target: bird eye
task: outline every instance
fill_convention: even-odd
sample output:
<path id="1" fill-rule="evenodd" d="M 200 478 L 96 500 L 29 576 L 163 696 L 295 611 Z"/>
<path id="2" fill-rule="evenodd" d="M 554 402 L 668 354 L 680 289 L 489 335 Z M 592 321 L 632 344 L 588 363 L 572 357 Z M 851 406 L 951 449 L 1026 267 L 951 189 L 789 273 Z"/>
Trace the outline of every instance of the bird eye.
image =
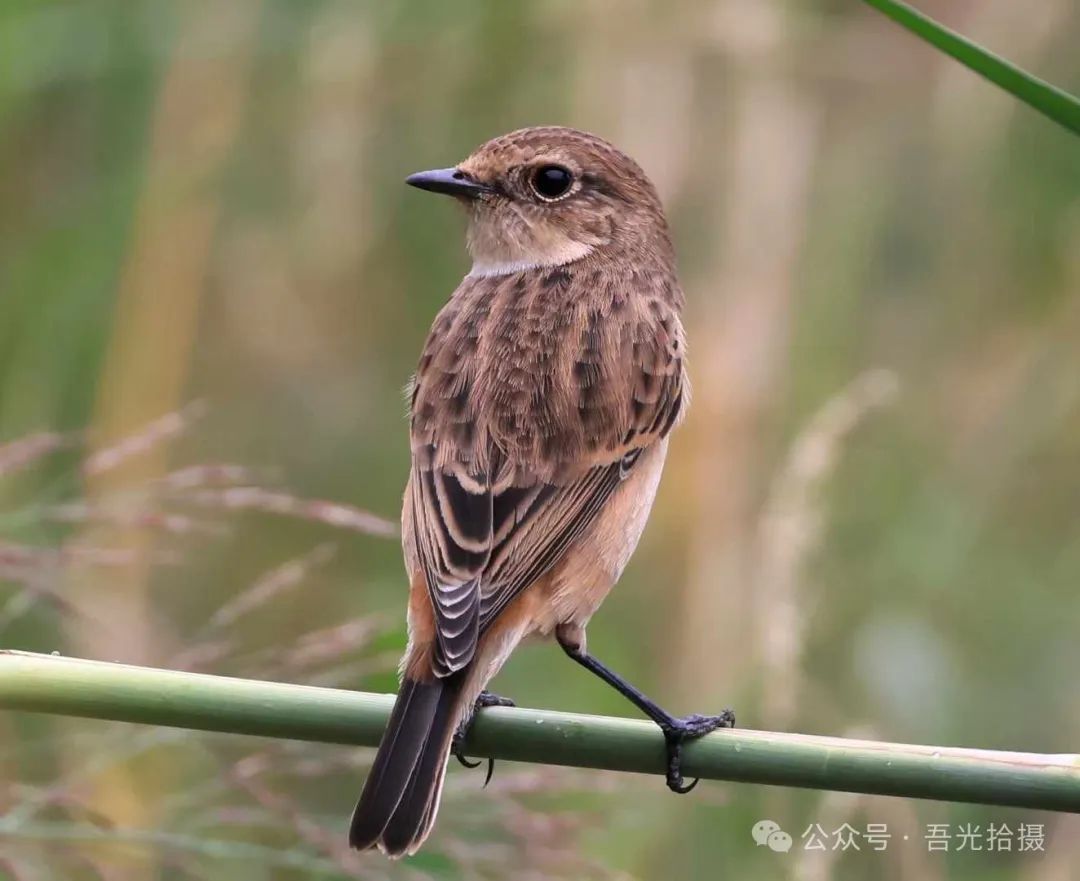
<path id="1" fill-rule="evenodd" d="M 573 182 L 573 176 L 569 170 L 559 165 L 544 165 L 536 169 L 531 175 L 530 182 L 533 189 L 538 196 L 545 200 L 555 200 L 565 195 L 569 190 Z"/>

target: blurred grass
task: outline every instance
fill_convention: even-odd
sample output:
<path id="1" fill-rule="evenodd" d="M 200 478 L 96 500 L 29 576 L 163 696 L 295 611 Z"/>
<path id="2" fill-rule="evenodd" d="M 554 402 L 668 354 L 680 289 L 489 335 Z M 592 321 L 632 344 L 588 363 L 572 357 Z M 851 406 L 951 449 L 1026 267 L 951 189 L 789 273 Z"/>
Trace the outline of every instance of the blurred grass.
<path id="1" fill-rule="evenodd" d="M 866 2 L 929 43 L 995 84 L 1015 97 L 1076 134 L 1080 134 L 1080 100 L 1058 88 L 1012 65 L 983 48 L 933 21 L 907 4 L 893 0 L 866 0 Z"/>
<path id="2" fill-rule="evenodd" d="M 163 468 L 228 461 L 259 470 L 265 483 L 307 498 L 332 498 L 396 519 L 407 459 L 401 392 L 433 314 L 467 265 L 453 207 L 404 190 L 405 173 L 457 160 L 484 138 L 521 125 L 560 122 L 595 130 L 627 148 L 657 180 L 673 221 L 687 295 L 695 406 L 676 439 L 652 523 L 628 573 L 590 629 L 590 646 L 657 696 L 685 712 L 732 705 L 750 726 L 773 710 L 768 671 L 777 656 L 796 668 L 799 687 L 785 717 L 793 729 L 1051 751 L 1074 748 L 1080 732 L 1077 631 L 1080 624 L 1080 158 L 1073 138 L 859 4 L 694 0 L 685 4 L 583 2 L 247 2 L 226 12 L 205 0 L 10 1 L 0 6 L 0 444 L 42 430 L 88 430 L 89 442 L 0 482 L 1 540 L 51 548 L 79 537 L 79 528 L 24 516 L 32 507 L 90 493 L 77 468 L 86 451 L 194 399 L 207 399 L 209 415 L 163 449 Z M 529 778 L 541 790 L 492 799 L 471 776 L 450 772 L 462 824 L 441 829 L 430 854 L 404 867 L 364 862 L 369 876 L 498 877 L 548 856 L 544 877 L 688 877 L 823 878 L 1064 878 L 1080 858 L 1076 825 L 1028 814 L 872 799 L 830 804 L 809 793 L 704 791 L 673 801 L 654 779 L 587 796 L 563 777 Z M 93 834 L 94 786 L 138 774 L 144 822 L 118 828 L 113 837 L 145 840 L 225 814 L 231 841 L 333 860 L 296 822 L 307 818 L 336 842 L 362 777 L 363 755 L 303 754 L 273 781 L 297 814 L 283 818 L 224 772 L 259 747 L 209 738 L 143 745 L 129 732 L 0 718 L 0 808 L 6 817 L 36 791 L 79 780 L 79 764 L 111 747 L 116 758 L 45 818 L 73 836 Z M 206 669 L 388 688 L 402 638 L 400 553 L 393 540 L 336 535 L 337 555 L 226 632 L 231 652 L 204 660 Z M 180 564 L 146 569 L 139 631 L 105 647 L 122 660 L 129 644 L 159 664 L 203 646 L 205 623 L 265 574 L 329 540 L 324 524 L 249 513 L 226 516 L 227 536 L 179 542 Z M 900 393 L 888 407 L 869 413 L 835 451 L 834 469 L 795 515 L 821 527 L 784 577 L 787 619 L 760 605 L 788 545 L 762 543 L 763 518 L 796 440 L 856 377 L 882 367 L 896 376 Z M 1080 14 L 1069 0 L 1043 0 L 1036 14 L 1019 3 L 930 1 L 919 9 L 1046 80 L 1080 92 Z M 161 847 L 38 844 L 0 838 L 0 877 L 311 877 L 255 860 L 189 859 Z M 167 264 L 199 243 L 180 221 L 191 200 L 212 200 L 199 267 L 183 259 L 194 324 L 181 379 L 121 424 L 100 419 L 109 383 L 152 380 L 160 354 L 181 344 Z M 892 824 L 911 846 L 784 861 L 753 846 L 748 830 L 764 815 L 797 833 L 826 816 Z M 519 652 L 496 686 L 529 705 L 628 714 L 620 699 L 568 667 L 555 648 Z M 921 823 L 1047 822 L 1047 854 L 927 854 Z M 0 639 L 8 647 L 70 651 L 100 637 L 95 625 L 40 602 L 5 626 Z M 282 666 L 306 633 L 372 615 L 391 621 L 359 654 L 344 651 L 321 670 Z M 163 143 L 157 127 L 178 67 L 197 79 L 174 134 Z M 116 331 L 140 309 L 150 322 L 116 380 Z M 156 272 L 132 273 L 146 235 L 164 229 Z M 82 581 L 60 567 L 45 584 L 79 601 Z M 238 96 L 229 127 L 213 112 L 231 87 Z M 592 818 L 577 836 L 559 825 L 579 809 Z M 310 780 L 294 769 L 319 758 L 325 765 Z"/>

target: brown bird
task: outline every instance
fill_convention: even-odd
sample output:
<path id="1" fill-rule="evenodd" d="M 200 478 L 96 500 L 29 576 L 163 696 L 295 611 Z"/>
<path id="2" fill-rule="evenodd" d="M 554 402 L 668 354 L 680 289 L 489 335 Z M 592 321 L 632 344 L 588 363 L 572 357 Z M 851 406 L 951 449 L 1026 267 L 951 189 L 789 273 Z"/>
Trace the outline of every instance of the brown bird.
<path id="1" fill-rule="evenodd" d="M 483 145 L 457 167 L 418 173 L 406 179 L 411 186 L 453 196 L 467 209 L 472 267 L 434 321 L 410 389 L 411 468 L 402 513 L 404 555 L 410 580 L 407 645 L 397 700 L 351 823 L 350 844 L 359 850 L 376 846 L 392 857 L 416 852 L 432 829 L 455 733 L 471 716 L 484 688 L 525 635 L 553 635 L 569 656 L 613 686 L 661 727 L 668 747 L 668 787 L 688 792 L 678 768 L 681 742 L 733 723 L 733 715 L 673 717 L 586 652 L 585 626 L 619 576 L 637 545 L 656 493 L 671 430 L 684 417 L 689 397 L 680 287 L 667 223 L 656 190 L 635 161 L 599 137 L 560 126 L 518 130 Z"/>

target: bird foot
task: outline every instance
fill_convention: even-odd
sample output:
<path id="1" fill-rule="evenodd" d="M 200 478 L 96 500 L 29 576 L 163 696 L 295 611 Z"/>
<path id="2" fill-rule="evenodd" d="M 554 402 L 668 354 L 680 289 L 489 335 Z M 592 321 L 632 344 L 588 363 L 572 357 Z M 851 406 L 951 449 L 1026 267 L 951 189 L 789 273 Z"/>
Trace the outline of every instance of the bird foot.
<path id="1" fill-rule="evenodd" d="M 681 757 L 682 747 L 685 741 L 696 739 L 720 728 L 734 728 L 735 715 L 730 709 L 726 709 L 714 717 L 695 714 L 680 718 L 672 718 L 669 722 L 658 723 L 664 736 L 667 754 L 667 765 L 666 782 L 669 789 L 678 794 L 689 793 L 699 782 L 697 778 L 687 785 L 681 773 Z"/>
<path id="2" fill-rule="evenodd" d="M 476 712 L 487 707 L 498 706 L 512 707 L 516 704 L 509 699 L 484 690 L 475 701 L 473 714 L 460 725 L 454 735 L 452 742 L 451 751 L 455 758 L 465 767 L 472 769 L 480 766 L 483 762 L 479 760 L 474 762 L 467 759 L 464 750 L 466 738 Z M 495 759 L 487 758 L 487 771 L 484 783 L 485 787 L 489 783 L 493 773 Z"/>
<path id="3" fill-rule="evenodd" d="M 488 691 L 482 691 L 475 701 L 474 707 L 474 711 L 493 706 L 512 707 L 516 706 L 515 702 L 511 699 L 498 695 Z"/>

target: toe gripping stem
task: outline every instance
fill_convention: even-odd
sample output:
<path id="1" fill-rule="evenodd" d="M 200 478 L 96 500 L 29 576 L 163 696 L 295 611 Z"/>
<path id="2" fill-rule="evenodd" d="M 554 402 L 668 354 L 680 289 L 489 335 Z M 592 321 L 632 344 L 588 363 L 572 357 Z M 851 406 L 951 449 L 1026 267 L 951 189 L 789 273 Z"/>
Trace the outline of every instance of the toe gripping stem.
<path id="1" fill-rule="evenodd" d="M 515 706 L 514 701 L 483 690 L 474 704 L 473 714 L 456 731 L 452 741 L 451 751 L 460 764 L 467 768 L 473 769 L 483 764 L 484 760 L 470 761 L 466 756 L 464 750 L 467 735 L 475 714 L 486 707 L 497 706 L 504 706 L 511 707 Z M 491 780 L 494 768 L 494 759 L 489 757 L 486 761 L 487 769 L 484 784 L 485 788 Z"/>
<path id="2" fill-rule="evenodd" d="M 716 716 L 705 716 L 696 714 L 681 718 L 670 717 L 666 720 L 656 720 L 664 736 L 667 756 L 666 783 L 670 790 L 679 794 L 688 793 L 695 788 L 700 778 L 696 778 L 687 785 L 681 772 L 682 747 L 685 741 L 695 739 L 720 728 L 733 728 L 735 720 L 734 714 L 730 709 L 726 709 Z"/>

